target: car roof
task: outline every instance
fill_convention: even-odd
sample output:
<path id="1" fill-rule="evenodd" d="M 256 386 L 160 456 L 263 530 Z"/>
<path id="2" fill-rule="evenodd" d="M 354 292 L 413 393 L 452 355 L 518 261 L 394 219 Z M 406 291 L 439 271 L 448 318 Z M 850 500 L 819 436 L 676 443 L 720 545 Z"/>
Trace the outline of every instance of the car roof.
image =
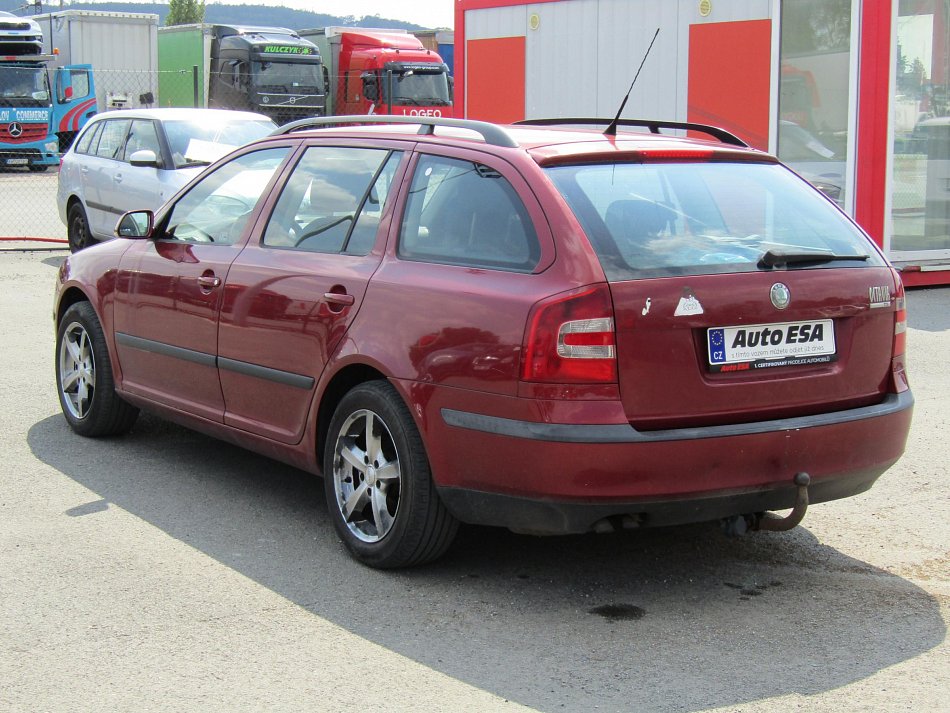
<path id="1" fill-rule="evenodd" d="M 136 108 L 134 109 L 118 109 L 99 113 L 94 117 L 96 121 L 109 118 L 125 118 L 148 119 L 167 121 L 188 121 L 192 120 L 205 121 L 273 121 L 270 117 L 259 113 L 221 109 L 193 108 Z"/>
<path id="2" fill-rule="evenodd" d="M 317 117 L 292 123 L 279 128 L 273 135 L 300 134 L 313 137 L 368 137 L 402 139 L 410 138 L 421 142 L 450 143 L 461 145 L 471 142 L 527 151 L 542 165 L 551 164 L 594 156 L 624 160 L 645 152 L 663 154 L 671 158 L 675 152 L 681 158 L 712 156 L 723 159 L 774 161 L 773 157 L 749 146 L 730 133 L 713 126 L 648 120 L 622 120 L 615 135 L 604 131 L 610 120 L 579 119 L 543 120 L 543 124 L 511 124 L 501 125 L 469 120 L 407 117 L 374 116 L 370 117 Z M 320 129 L 324 122 L 338 124 L 347 120 L 352 123 Z M 360 121 L 373 121 L 365 125 L 354 125 Z M 701 138 L 695 133 L 706 134 L 709 138 Z M 659 133 L 660 129 L 676 133 Z"/>

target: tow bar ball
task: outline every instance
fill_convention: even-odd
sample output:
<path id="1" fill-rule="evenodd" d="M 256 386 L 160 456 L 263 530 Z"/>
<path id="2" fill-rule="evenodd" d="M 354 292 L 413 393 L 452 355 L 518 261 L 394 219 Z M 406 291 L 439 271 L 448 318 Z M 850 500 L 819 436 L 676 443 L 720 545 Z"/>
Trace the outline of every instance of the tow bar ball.
<path id="1" fill-rule="evenodd" d="M 808 488 L 810 477 L 806 472 L 799 472 L 794 477 L 793 481 L 797 489 L 795 504 L 792 509 L 784 518 L 769 512 L 733 516 L 722 521 L 723 530 L 727 536 L 740 536 L 749 531 L 761 530 L 770 531 L 787 531 L 797 526 L 803 519 L 809 505 Z"/>

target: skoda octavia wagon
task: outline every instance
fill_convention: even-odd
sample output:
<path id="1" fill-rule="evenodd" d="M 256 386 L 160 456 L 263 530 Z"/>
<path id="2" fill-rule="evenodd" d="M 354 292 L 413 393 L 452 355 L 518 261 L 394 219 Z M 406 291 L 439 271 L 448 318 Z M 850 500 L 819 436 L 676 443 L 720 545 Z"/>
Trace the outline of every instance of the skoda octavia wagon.
<path id="1" fill-rule="evenodd" d="M 115 239 L 70 256 L 60 269 L 55 304 L 57 390 L 67 422 L 79 435 L 100 436 L 128 432 L 140 408 L 322 476 L 335 528 L 355 558 L 374 567 L 400 567 L 428 562 L 448 550 L 460 522 L 499 526 L 526 533 L 576 533 L 723 519 L 730 529 L 787 529 L 799 521 L 808 505 L 862 493 L 902 455 L 913 403 L 905 371 L 905 305 L 899 277 L 869 238 L 829 200 L 772 157 L 713 127 L 655 122 L 581 120 L 540 121 L 504 126 L 464 120 L 348 117 L 296 122 L 219 160 L 160 209 L 123 215 Z M 784 519 L 768 512 L 791 508 Z"/>

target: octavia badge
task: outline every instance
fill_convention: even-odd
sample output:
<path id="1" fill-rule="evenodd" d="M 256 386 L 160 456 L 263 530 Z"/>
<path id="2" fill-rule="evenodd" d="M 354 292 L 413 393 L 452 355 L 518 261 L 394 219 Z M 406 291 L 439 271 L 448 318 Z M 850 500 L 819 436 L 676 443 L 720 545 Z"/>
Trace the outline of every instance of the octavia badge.
<path id="1" fill-rule="evenodd" d="M 776 283 L 771 287 L 770 294 L 770 298 L 774 307 L 781 310 L 787 308 L 790 303 L 790 292 L 786 285 L 782 283 Z"/>

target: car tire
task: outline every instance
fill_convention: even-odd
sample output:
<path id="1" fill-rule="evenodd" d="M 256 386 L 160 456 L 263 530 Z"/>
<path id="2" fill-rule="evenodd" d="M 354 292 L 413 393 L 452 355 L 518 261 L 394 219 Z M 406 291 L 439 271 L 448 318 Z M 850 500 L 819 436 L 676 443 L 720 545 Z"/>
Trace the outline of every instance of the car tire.
<path id="1" fill-rule="evenodd" d="M 69 246 L 71 252 L 76 252 L 97 242 L 92 237 L 85 211 L 80 203 L 77 202 L 69 207 L 67 214 L 67 234 Z"/>
<path id="2" fill-rule="evenodd" d="M 338 534 L 356 559 L 373 568 L 392 568 L 423 564 L 435 560 L 449 548 L 458 530 L 458 522 L 447 510 L 440 499 L 431 478 L 430 468 L 422 440 L 408 409 L 393 386 L 382 380 L 357 385 L 342 398 L 331 420 L 324 459 L 324 481 L 329 513 Z"/>
<path id="3" fill-rule="evenodd" d="M 57 333 L 55 362 L 56 366 L 57 390 L 64 415 L 71 428 L 78 434 L 89 437 L 119 435 L 130 431 L 140 411 L 121 399 L 115 392 L 111 361 L 101 325 L 91 305 L 87 302 L 78 302 L 67 309 L 61 320 Z"/>

